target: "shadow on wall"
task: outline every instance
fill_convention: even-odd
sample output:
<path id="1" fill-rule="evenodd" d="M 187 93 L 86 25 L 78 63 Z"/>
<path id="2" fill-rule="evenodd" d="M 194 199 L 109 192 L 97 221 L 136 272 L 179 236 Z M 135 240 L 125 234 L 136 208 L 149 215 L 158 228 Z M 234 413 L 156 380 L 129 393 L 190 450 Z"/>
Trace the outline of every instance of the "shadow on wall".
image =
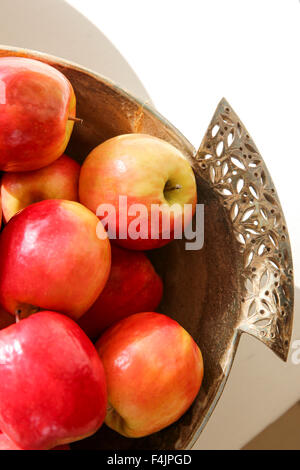
<path id="1" fill-rule="evenodd" d="M 276 421 L 269 426 L 245 446 L 242 450 L 300 450 L 300 437 L 299 433 L 300 413 L 300 402 L 298 402 Z"/>
<path id="2" fill-rule="evenodd" d="M 51 54 L 70 60 L 95 71 L 116 82 L 142 100 L 149 100 L 149 96 L 138 78 L 125 60 L 118 51 L 96 26 L 71 6 L 63 0 L 1 0 L 0 33 L 0 44 L 32 49 Z"/>
<path id="3" fill-rule="evenodd" d="M 295 298 L 294 321 L 290 351 L 287 363 L 283 363 L 274 353 L 266 348 L 263 344 L 246 334 L 242 336 L 230 376 L 221 399 L 200 438 L 193 448 L 199 450 L 226 450 L 243 448 L 248 442 L 253 449 L 253 442 L 249 442 L 272 423 L 279 419 L 279 425 L 277 434 L 266 442 L 265 435 L 259 437 L 259 443 L 254 441 L 254 445 L 267 446 L 271 448 L 290 446 L 300 446 L 299 420 L 300 413 L 296 413 L 293 420 L 289 420 L 290 412 L 286 420 L 284 414 L 300 400 L 300 351 L 297 343 L 300 339 L 300 287 L 295 287 Z M 287 433 L 296 428 L 295 420 L 298 420 L 298 428 L 297 435 L 290 438 Z M 286 427 L 281 427 L 283 422 L 278 418 L 282 416 Z M 293 362 L 294 354 L 298 360 L 297 364 Z"/>

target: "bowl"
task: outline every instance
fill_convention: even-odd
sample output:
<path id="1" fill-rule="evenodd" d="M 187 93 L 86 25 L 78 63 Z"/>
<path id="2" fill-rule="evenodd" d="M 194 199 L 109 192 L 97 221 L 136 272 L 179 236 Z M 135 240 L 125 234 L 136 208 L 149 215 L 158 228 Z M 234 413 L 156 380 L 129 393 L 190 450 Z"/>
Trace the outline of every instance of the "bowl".
<path id="1" fill-rule="evenodd" d="M 204 381 L 196 400 L 190 409 L 178 422 L 151 436 L 139 439 L 125 438 L 104 426 L 92 437 L 72 445 L 76 449 L 137 450 L 182 450 L 191 448 L 208 421 L 225 386 L 242 333 L 248 333 L 261 341 L 282 359 L 287 360 L 292 327 L 294 289 L 291 252 L 287 227 L 277 194 L 263 159 L 242 122 L 225 99 L 220 101 L 198 151 L 191 144 L 177 129 L 158 113 L 120 87 L 98 74 L 62 59 L 32 51 L 0 46 L 0 56 L 21 56 L 39 59 L 52 65 L 66 75 L 73 85 L 77 98 L 77 114 L 83 121 L 82 125 L 76 124 L 66 153 L 81 163 L 93 147 L 116 135 L 135 132 L 147 133 L 166 140 L 182 151 L 193 167 L 196 176 L 198 191 L 198 202 L 204 204 L 204 243 L 202 249 L 185 250 L 186 240 L 176 240 L 159 250 L 148 253 L 163 279 L 165 291 L 159 310 L 177 320 L 191 334 L 202 350 L 205 367 Z"/>

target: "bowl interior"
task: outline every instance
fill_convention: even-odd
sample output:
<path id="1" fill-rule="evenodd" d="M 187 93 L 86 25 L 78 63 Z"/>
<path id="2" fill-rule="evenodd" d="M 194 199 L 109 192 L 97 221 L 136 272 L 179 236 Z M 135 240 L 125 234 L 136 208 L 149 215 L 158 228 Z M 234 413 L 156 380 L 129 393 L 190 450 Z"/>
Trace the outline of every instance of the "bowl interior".
<path id="1" fill-rule="evenodd" d="M 232 347 L 238 312 L 236 297 L 238 286 L 236 263 L 236 249 L 227 215 L 212 191 L 202 179 L 193 156 L 195 151 L 182 135 L 162 118 L 148 109 L 143 109 L 140 103 L 125 93 L 96 76 L 75 68 L 55 64 L 69 78 L 74 87 L 78 102 L 77 115 L 83 119 L 83 125 L 76 124 L 73 134 L 66 153 L 82 163 L 91 149 L 108 138 L 125 133 L 138 132 L 148 133 L 167 140 L 181 150 L 191 162 L 195 170 L 198 187 L 198 202 L 205 204 L 205 224 L 204 245 L 202 249 L 197 251 L 186 251 L 185 240 L 176 240 L 160 250 L 148 252 L 149 256 L 163 279 L 165 288 L 164 295 L 159 311 L 169 315 L 189 331 L 202 350 L 205 367 L 205 377 L 200 393 L 192 407 L 178 422 L 162 431 L 143 439 L 127 439 L 104 426 L 97 434 L 88 439 L 73 444 L 74 448 L 83 449 L 187 449 L 200 428 L 204 427 L 210 408 L 217 395 L 226 374 L 226 356 Z"/>

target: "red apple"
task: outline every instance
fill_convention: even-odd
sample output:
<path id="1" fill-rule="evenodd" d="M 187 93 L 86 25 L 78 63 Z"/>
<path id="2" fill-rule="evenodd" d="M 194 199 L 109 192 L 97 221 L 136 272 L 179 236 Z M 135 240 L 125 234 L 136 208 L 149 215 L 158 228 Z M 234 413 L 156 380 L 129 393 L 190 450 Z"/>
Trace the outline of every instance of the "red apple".
<path id="1" fill-rule="evenodd" d="M 0 170 L 11 171 L 25 171 L 39 169 L 49 164 L 62 155 L 68 143 L 73 127 L 74 122 L 68 118 L 75 117 L 76 101 L 72 86 L 66 77 L 60 72 L 51 66 L 36 60 L 18 57 L 0 57 Z"/>
<path id="2" fill-rule="evenodd" d="M 93 213 L 78 202 L 58 200 L 47 200 L 30 205 L 18 214 L 13 217 L 3 230 L 0 236 L 0 303 L 4 309 L 13 314 L 17 312 L 19 316 L 23 318 L 38 310 L 44 309 L 56 311 L 77 319 L 90 308 L 102 291 L 109 275 L 110 267 L 110 244 L 108 238 L 104 238 L 105 232 L 101 224 Z M 102 239 L 98 238 L 96 231 L 101 229 Z"/>
<path id="3" fill-rule="evenodd" d="M 110 276 L 102 292 L 90 310 L 80 318 L 79 324 L 90 338 L 97 338 L 102 331 L 117 321 L 132 314 L 144 311 L 150 311 L 155 310 L 160 303 L 163 291 L 163 285 L 161 279 L 144 253 L 131 251 L 118 247 L 115 244 L 112 248 L 112 259 Z"/>
<path id="4" fill-rule="evenodd" d="M 92 343 L 76 323 L 65 316 L 57 313 L 44 311 L 35 314 L 5 329 L 0 331 L 0 428 L 15 444 L 25 450 L 45 450 L 82 439 L 95 433 L 102 424 L 105 416 L 107 403 L 106 386 L 103 366 Z"/>
<path id="5" fill-rule="evenodd" d="M 158 313 L 147 312 L 130 316 L 122 320 L 106 331 L 96 344 L 97 349 L 102 360 L 106 375 L 109 405 L 105 421 L 108 426 L 123 435 L 129 437 L 142 437 L 158 431 L 179 419 L 192 404 L 201 386 L 203 375 L 203 362 L 201 353 L 199 348 L 192 338 L 177 322 L 166 316 Z"/>
<path id="6" fill-rule="evenodd" d="M 1 182 L 1 196 L 4 221 L 8 222 L 12 216 L 29 205 L 47 199 L 62 199 L 76 201 L 78 200 L 78 185 L 80 165 L 69 157 L 64 155 L 49 165 L 38 170 L 23 172 L 14 172 L 4 173 Z"/>
<path id="7" fill-rule="evenodd" d="M 4 432 L 3 434 L 0 430 L 0 451 L 3 450 L 25 450 L 15 444 Z M 66 445 L 58 446 L 50 450 L 70 450 L 70 447 L 67 443 Z"/>
<path id="8" fill-rule="evenodd" d="M 82 167 L 79 182 L 79 197 L 81 202 L 103 219 L 104 215 L 99 213 L 99 204 L 110 204 L 116 209 L 116 219 L 111 225 L 111 232 L 116 232 L 117 243 L 126 248 L 141 250 L 156 248 L 165 244 L 174 238 L 174 230 L 190 223 L 192 215 L 195 211 L 196 197 L 196 184 L 192 168 L 187 160 L 180 151 L 167 142 L 149 135 L 141 134 L 131 134 L 115 137 L 103 143 L 97 147 L 89 154 Z M 130 213 L 130 207 L 135 211 L 132 204 L 143 204 L 143 212 Z M 170 221 L 170 230 L 163 226 L 162 215 Z M 120 197 L 127 197 L 127 207 L 123 208 L 123 202 Z M 138 233 L 132 237 L 131 230 Z M 188 213 L 187 204 L 192 207 Z M 174 204 L 178 205 L 173 210 L 171 208 Z M 139 225 L 136 230 L 135 224 Z"/>

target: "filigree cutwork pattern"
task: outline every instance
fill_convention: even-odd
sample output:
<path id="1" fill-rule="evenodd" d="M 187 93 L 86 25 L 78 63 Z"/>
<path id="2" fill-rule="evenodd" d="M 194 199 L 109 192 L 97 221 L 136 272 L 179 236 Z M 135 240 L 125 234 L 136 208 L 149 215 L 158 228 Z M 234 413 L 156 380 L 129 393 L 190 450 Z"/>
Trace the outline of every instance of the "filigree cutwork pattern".
<path id="1" fill-rule="evenodd" d="M 293 305 L 293 277 L 291 252 L 287 230 L 282 210 L 273 183 L 261 156 L 246 129 L 225 99 L 219 104 L 196 157 L 202 177 L 209 182 L 217 194 L 228 213 L 235 237 L 239 245 L 241 274 L 243 281 L 243 292 L 241 300 L 242 318 L 239 329 L 258 337 L 285 360 L 288 353 L 292 325 Z"/>

